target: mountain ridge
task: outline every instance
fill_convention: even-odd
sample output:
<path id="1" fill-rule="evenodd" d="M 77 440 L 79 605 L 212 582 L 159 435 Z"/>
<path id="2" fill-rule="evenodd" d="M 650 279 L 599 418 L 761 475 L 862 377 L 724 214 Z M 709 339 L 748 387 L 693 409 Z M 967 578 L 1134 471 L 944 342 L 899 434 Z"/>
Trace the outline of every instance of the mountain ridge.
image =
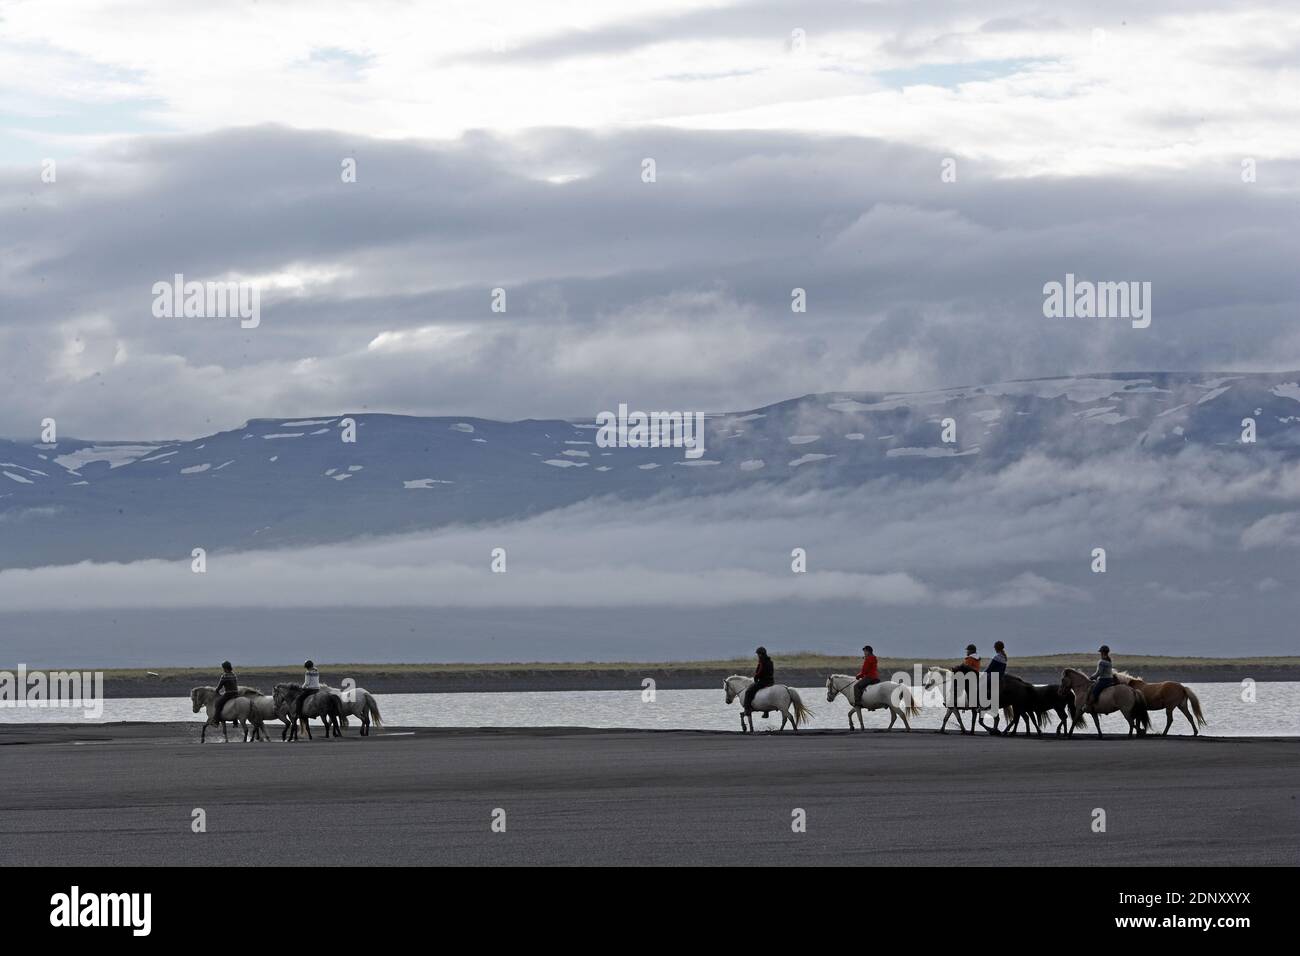
<path id="1" fill-rule="evenodd" d="M 101 441 L 67 438 L 51 444 L 0 439 L 0 568 L 185 555 L 193 548 L 252 549 L 317 543 L 524 517 L 591 499 L 637 499 L 663 494 L 722 494 L 757 482 L 790 484 L 793 489 L 860 485 L 880 478 L 922 481 L 958 477 L 967 469 L 997 469 L 1035 454 L 1072 460 L 1121 453 L 1168 455 L 1191 449 L 1300 457 L 1300 375 L 1299 371 L 1270 373 L 1119 372 L 1006 381 L 913 392 L 867 391 L 813 393 L 745 410 L 712 413 L 707 420 L 704 455 L 691 461 L 681 448 L 607 448 L 597 444 L 594 419 L 528 419 L 503 421 L 475 416 L 420 416 L 373 412 L 249 420 L 239 427 L 188 440 Z M 356 420 L 356 443 L 340 441 L 342 419 Z M 1243 442 L 1243 419 L 1255 419 L 1255 442 Z"/>

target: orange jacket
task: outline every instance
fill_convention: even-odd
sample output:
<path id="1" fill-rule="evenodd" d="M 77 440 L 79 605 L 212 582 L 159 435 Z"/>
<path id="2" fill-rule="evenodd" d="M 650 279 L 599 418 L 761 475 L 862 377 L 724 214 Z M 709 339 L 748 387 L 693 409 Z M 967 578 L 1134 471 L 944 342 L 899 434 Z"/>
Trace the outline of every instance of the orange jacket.
<path id="1" fill-rule="evenodd" d="M 964 660 L 963 663 L 967 666 L 977 671 L 980 669 L 981 662 L 979 656 L 967 655 Z"/>
<path id="2" fill-rule="evenodd" d="M 857 679 L 878 679 L 878 663 L 876 655 L 869 655 L 864 658 L 863 664 L 857 676 Z"/>

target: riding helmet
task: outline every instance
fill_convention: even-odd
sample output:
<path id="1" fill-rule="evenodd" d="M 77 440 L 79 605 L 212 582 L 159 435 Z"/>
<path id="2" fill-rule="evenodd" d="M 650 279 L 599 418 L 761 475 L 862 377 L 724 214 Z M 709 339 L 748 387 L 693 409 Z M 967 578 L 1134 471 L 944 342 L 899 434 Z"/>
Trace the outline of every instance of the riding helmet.
<path id="1" fill-rule="evenodd" d="M 1109 646 L 1104 644 L 1099 648 L 1099 652 L 1105 654 L 1109 654 L 1110 650 Z"/>
<path id="2" fill-rule="evenodd" d="M 974 644 L 968 644 L 966 648 L 966 653 L 971 654 L 975 653 L 977 649 Z"/>
<path id="3" fill-rule="evenodd" d="M 222 662 L 222 667 L 224 671 L 230 671 L 234 668 L 229 660 Z"/>
<path id="4" fill-rule="evenodd" d="M 314 664 L 312 660 L 308 659 L 304 664 L 304 669 L 309 670 L 314 669 Z"/>
<path id="5" fill-rule="evenodd" d="M 760 656 L 767 656 L 768 653 L 765 647 L 759 646 L 756 650 L 756 654 Z"/>

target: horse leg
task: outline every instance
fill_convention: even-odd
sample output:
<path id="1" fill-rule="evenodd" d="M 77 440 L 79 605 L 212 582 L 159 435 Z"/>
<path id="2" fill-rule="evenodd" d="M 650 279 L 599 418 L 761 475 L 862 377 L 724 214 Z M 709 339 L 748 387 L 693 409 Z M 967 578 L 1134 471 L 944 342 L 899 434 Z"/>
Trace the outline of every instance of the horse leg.
<path id="1" fill-rule="evenodd" d="M 223 734 L 223 741 L 228 743 L 227 726 L 227 722 L 223 720 L 221 723 Z"/>
<path id="2" fill-rule="evenodd" d="M 781 710 L 781 724 L 777 731 L 779 732 L 784 730 L 787 722 L 787 715 L 785 710 Z"/>
<path id="3" fill-rule="evenodd" d="M 1166 713 L 1167 721 L 1166 726 L 1162 732 L 1162 736 L 1168 735 L 1172 722 L 1172 717 L 1174 708 L 1171 706 L 1166 708 Z"/>
<path id="4" fill-rule="evenodd" d="M 1093 718 L 1097 733 L 1100 739 L 1103 735 L 1100 726 L 1099 716 L 1095 708 L 1091 712 Z"/>
<path id="5" fill-rule="evenodd" d="M 1188 708 L 1185 698 L 1178 706 L 1181 711 L 1188 721 L 1193 730 L 1194 736 L 1200 735 L 1197 726 Z M 1170 720 L 1172 720 L 1172 707 L 1168 712 L 1170 716 Z M 1169 730 L 1167 726 L 1166 732 Z"/>
<path id="6" fill-rule="evenodd" d="M 892 730 L 900 711 L 892 705 L 890 706 L 891 716 L 890 721 L 886 729 L 886 731 Z"/>

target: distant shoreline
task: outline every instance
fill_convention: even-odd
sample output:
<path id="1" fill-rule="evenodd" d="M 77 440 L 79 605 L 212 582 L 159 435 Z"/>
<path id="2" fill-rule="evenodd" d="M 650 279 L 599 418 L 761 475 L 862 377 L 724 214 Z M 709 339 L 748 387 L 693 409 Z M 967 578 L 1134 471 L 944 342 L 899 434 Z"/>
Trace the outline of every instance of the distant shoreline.
<path id="1" fill-rule="evenodd" d="M 750 659 L 683 662 L 549 662 L 527 663 L 319 664 L 323 680 L 336 686 L 349 677 L 374 693 L 437 693 L 519 691 L 641 690 L 643 680 L 652 679 L 657 689 L 704 689 L 720 687 L 723 678 L 734 673 L 750 674 L 754 665 Z M 1183 682 L 1300 681 L 1300 657 L 1191 658 L 1142 655 L 1116 656 L 1116 666 L 1152 681 L 1171 680 Z M 107 698 L 187 696 L 191 687 L 214 684 L 218 668 L 159 668 L 104 669 Z M 776 655 L 777 681 L 798 686 L 819 686 L 830 673 L 856 673 L 861 659 L 797 653 Z M 1011 658 L 1010 672 L 1039 683 L 1055 682 L 1064 667 L 1093 668 L 1097 654 L 1078 653 Z M 235 667 L 242 683 L 270 692 L 273 683 L 300 680 L 301 667 L 287 666 Z M 900 670 L 910 673 L 916 663 L 954 665 L 956 660 L 881 658 L 880 671 L 885 678 Z M 146 669 L 158 673 L 156 677 L 146 676 Z"/>

